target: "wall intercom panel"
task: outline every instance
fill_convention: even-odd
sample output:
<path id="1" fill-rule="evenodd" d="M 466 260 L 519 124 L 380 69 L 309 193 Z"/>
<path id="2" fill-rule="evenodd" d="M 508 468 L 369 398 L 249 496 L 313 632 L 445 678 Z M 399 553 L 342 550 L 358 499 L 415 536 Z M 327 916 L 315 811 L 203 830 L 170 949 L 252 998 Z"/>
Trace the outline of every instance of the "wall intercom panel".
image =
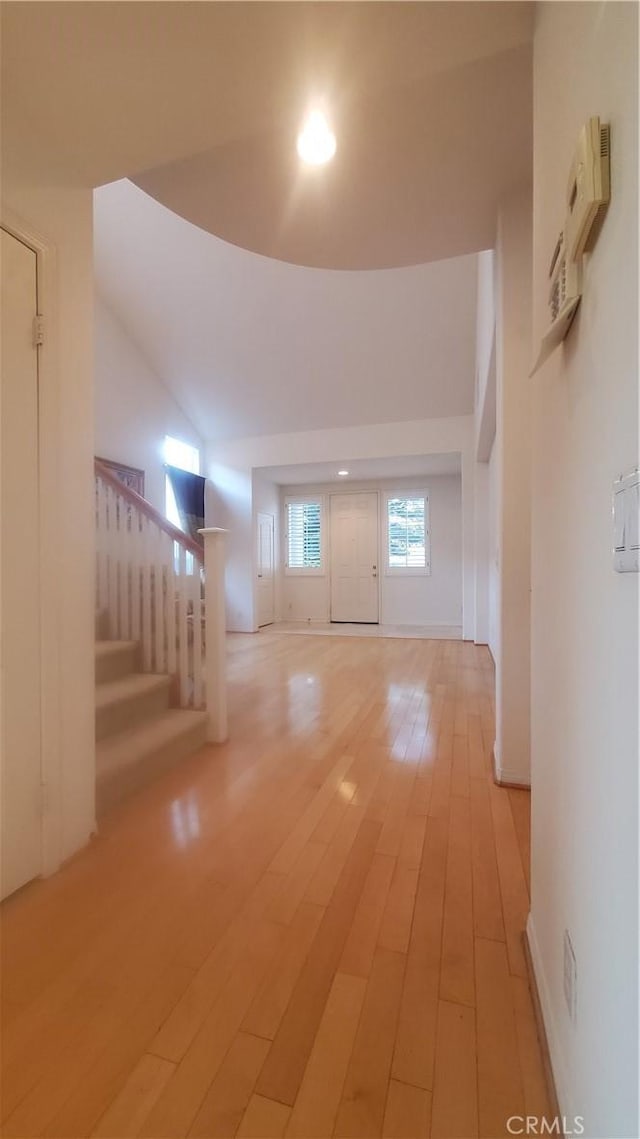
<path id="1" fill-rule="evenodd" d="M 565 222 L 552 255 L 549 271 L 549 303 L 551 323 L 543 336 L 537 360 L 530 374 L 535 372 L 567 335 L 582 294 L 582 259 L 585 252 L 593 248 L 610 198 L 610 134 L 608 124 L 601 124 L 598 116 L 593 116 L 582 128 L 571 165 L 567 185 Z"/>
<path id="2" fill-rule="evenodd" d="M 597 224 L 603 218 L 610 195 L 610 130 L 608 124 L 600 125 L 600 119 L 596 116 L 589 119 L 581 131 L 569 176 L 567 192 L 567 211 L 565 225 L 566 244 L 569 258 L 575 262 L 594 245 L 599 228 Z"/>

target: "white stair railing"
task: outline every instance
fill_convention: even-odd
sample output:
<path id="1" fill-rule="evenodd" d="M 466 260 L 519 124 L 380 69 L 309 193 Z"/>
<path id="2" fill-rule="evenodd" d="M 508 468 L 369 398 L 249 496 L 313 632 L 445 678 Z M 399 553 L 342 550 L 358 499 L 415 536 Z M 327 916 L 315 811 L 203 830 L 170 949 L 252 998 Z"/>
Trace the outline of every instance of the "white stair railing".
<path id="1" fill-rule="evenodd" d="M 96 610 L 107 615 L 109 639 L 138 641 L 141 649 L 141 664 L 144 671 L 169 674 L 174 678 L 173 703 L 183 708 L 206 709 L 210 715 L 209 738 L 220 741 L 226 738 L 226 687 L 224 671 L 224 625 L 214 616 L 207 645 L 206 605 L 217 616 L 224 593 L 224 556 L 222 551 L 205 579 L 203 548 L 164 518 L 144 498 L 118 480 L 100 461 L 95 459 L 96 565 Z M 208 673 L 205 684 L 205 656 Z M 218 530 L 218 543 L 223 535 Z"/>

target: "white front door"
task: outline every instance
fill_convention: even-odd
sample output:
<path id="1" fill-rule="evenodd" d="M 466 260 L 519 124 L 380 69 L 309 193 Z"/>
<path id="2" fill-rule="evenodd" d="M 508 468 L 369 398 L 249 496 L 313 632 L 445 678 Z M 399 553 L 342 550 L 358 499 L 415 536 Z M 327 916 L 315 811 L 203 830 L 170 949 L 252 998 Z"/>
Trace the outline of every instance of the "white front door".
<path id="1" fill-rule="evenodd" d="M 367 493 L 332 495 L 330 515 L 331 567 L 331 620 L 338 622 L 377 623 L 379 619 L 378 610 L 378 494 Z"/>
<path id="2" fill-rule="evenodd" d="M 259 513 L 257 517 L 257 615 L 259 628 L 274 622 L 274 515 Z"/>
<path id="3" fill-rule="evenodd" d="M 37 309 L 36 253 L 3 229 L 1 233 L 2 272 L 1 435 L 0 498 L 1 538 L 1 676 L 0 715 L 1 823 L 2 828 L 0 896 L 4 898 L 41 872 L 41 809 L 39 553 L 38 426 L 38 361 L 32 326 Z"/>

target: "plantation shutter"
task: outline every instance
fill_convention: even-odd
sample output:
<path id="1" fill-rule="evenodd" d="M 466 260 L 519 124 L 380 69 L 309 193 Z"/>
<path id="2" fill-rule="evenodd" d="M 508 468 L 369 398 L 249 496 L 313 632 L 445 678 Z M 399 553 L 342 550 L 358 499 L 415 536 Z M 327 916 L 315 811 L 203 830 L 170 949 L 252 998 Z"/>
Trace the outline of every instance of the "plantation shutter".
<path id="1" fill-rule="evenodd" d="M 428 569 L 427 542 L 428 532 L 426 524 L 426 501 L 424 496 L 388 498 L 388 569 Z"/>
<path id="2" fill-rule="evenodd" d="M 321 504 L 317 502 L 289 502 L 287 506 L 288 564 L 289 569 L 319 569 L 321 565 Z"/>

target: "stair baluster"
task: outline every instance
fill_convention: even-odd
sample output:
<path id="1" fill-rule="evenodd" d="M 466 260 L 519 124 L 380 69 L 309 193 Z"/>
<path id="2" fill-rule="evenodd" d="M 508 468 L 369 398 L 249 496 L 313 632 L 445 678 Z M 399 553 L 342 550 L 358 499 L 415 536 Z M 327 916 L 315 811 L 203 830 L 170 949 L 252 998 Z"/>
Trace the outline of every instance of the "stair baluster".
<path id="1" fill-rule="evenodd" d="M 139 642 L 142 671 L 169 675 L 176 679 L 172 689 L 179 707 L 207 711 L 225 706 L 224 629 L 219 616 L 225 557 L 216 551 L 215 574 L 221 579 L 205 581 L 203 548 L 168 522 L 145 499 L 123 484 L 99 460 L 95 460 L 96 512 L 96 610 L 105 613 L 109 639 Z M 220 643 L 207 646 L 206 609 L 207 588 L 211 595 L 210 611 L 219 615 L 209 632 Z M 216 710 L 216 738 L 223 739 L 226 735 Z M 204 668 L 205 652 L 209 670 Z"/>

